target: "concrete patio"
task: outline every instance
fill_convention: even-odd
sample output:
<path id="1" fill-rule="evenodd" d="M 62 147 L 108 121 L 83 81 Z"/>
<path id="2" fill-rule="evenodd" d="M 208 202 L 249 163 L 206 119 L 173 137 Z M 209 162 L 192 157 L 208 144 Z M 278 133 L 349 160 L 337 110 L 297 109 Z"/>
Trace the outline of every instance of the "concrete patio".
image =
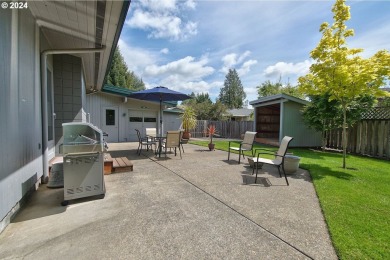
<path id="1" fill-rule="evenodd" d="M 286 186 L 285 178 L 280 178 L 276 168 L 266 167 L 255 185 L 252 170 L 245 159 L 243 164 L 237 165 L 238 154 L 231 154 L 231 162 L 227 162 L 227 152 L 217 151 L 210 152 L 206 148 L 188 144 L 184 145 L 185 152 L 182 159 L 169 153 L 167 157 L 156 158 L 152 152 L 143 151 L 140 157 L 136 155 L 137 143 L 110 144 L 110 152 L 113 157 L 125 156 L 134 162 L 134 171 L 105 175 L 106 195 L 104 199 L 85 198 L 73 201 L 66 208 L 59 205 L 63 199 L 63 189 L 49 189 L 43 184 L 35 193 L 27 205 L 0 235 L 0 259 L 26 258 L 34 259 L 213 259 L 337 259 L 327 229 L 312 182 L 308 173 L 302 169 L 288 177 L 291 186 Z"/>

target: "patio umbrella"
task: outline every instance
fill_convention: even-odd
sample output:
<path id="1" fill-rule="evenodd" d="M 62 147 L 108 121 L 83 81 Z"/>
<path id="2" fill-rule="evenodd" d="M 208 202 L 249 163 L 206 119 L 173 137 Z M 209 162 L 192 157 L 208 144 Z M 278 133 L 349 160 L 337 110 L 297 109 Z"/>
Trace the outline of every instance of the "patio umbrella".
<path id="1" fill-rule="evenodd" d="M 127 97 L 133 98 L 150 101 L 156 101 L 160 102 L 160 133 L 162 136 L 162 102 L 171 101 L 179 101 L 184 100 L 192 98 L 191 97 L 183 93 L 171 90 L 165 87 L 161 86 L 153 88 L 132 93 Z"/>

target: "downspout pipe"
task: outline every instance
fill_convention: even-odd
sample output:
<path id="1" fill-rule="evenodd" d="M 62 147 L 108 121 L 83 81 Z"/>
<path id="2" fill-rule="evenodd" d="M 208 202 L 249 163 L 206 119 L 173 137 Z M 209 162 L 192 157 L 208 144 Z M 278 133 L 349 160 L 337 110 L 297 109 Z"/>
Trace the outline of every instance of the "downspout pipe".
<path id="1" fill-rule="evenodd" d="M 46 50 L 41 52 L 41 97 L 42 103 L 41 101 L 42 107 L 42 142 L 43 164 L 43 175 L 41 181 L 43 184 L 48 182 L 49 169 L 48 160 L 48 114 L 47 110 L 48 106 L 47 101 L 47 74 L 46 70 L 47 66 L 47 55 L 58 54 L 74 54 L 93 53 L 102 52 L 105 50 L 105 46 L 101 48 L 92 48 L 70 49 Z"/>

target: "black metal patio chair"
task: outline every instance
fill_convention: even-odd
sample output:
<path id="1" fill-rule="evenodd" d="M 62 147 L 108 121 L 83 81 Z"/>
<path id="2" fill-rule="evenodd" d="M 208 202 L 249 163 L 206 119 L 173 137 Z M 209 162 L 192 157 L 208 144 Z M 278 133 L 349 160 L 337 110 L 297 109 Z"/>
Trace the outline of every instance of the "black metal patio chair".
<path id="1" fill-rule="evenodd" d="M 267 151 L 265 152 L 259 152 L 256 157 L 253 158 L 253 169 L 252 174 L 253 174 L 256 167 L 256 173 L 255 182 L 256 184 L 259 167 L 260 169 L 263 164 L 273 165 L 277 167 L 280 176 L 282 179 L 280 168 L 282 168 L 283 172 L 287 185 L 289 185 L 285 171 L 284 166 L 284 161 L 287 151 L 288 147 L 290 143 L 293 139 L 293 137 L 285 136 L 282 140 L 278 150 L 275 154 L 275 152 L 268 149 L 261 148 L 255 149 L 255 155 L 257 151 Z M 260 155 L 262 154 L 271 154 L 275 156 L 275 158 L 273 159 L 269 159 L 261 158 Z"/>

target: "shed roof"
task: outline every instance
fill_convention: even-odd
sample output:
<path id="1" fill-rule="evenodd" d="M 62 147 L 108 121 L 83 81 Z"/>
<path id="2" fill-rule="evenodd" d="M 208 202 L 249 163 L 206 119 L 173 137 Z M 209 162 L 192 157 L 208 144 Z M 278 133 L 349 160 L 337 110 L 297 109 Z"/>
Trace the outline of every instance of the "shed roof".
<path id="1" fill-rule="evenodd" d="M 250 102 L 249 104 L 253 106 L 259 106 L 270 103 L 279 103 L 287 101 L 291 101 L 305 105 L 309 103 L 308 101 L 298 98 L 285 94 L 278 94 L 276 95 L 268 96 L 260 98 L 256 100 Z"/>
<path id="2" fill-rule="evenodd" d="M 239 109 L 233 109 L 226 111 L 230 114 L 235 117 L 245 117 L 250 116 L 250 115 L 253 111 L 253 109 L 241 108 Z"/>
<path id="3" fill-rule="evenodd" d="M 116 86 L 108 85 L 104 85 L 102 89 L 102 92 L 110 93 L 111 94 L 118 95 L 126 97 L 130 94 L 131 94 L 136 91 L 134 91 L 126 88 Z"/>

